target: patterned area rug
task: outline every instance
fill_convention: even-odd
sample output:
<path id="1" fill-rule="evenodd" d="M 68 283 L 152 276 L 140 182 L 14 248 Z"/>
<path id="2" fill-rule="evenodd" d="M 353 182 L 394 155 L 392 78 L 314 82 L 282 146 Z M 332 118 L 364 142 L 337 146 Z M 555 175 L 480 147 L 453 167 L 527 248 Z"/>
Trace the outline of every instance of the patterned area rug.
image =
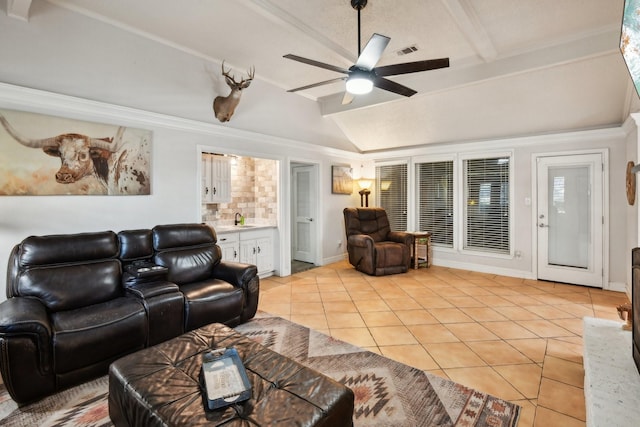
<path id="1" fill-rule="evenodd" d="M 430 374 L 343 342 L 283 319 L 260 313 L 255 319 L 235 329 L 270 348 L 309 367 L 325 374 L 350 387 L 356 396 L 354 426 L 406 426 L 513 427 L 517 425 L 520 407 L 511 403 Z M 53 395 L 33 404 L 19 408 L 9 397 L 4 385 L 0 384 L 0 426 L 42 426 L 93 427 L 112 426 L 107 408 L 108 378 L 104 376 L 95 380 Z"/>

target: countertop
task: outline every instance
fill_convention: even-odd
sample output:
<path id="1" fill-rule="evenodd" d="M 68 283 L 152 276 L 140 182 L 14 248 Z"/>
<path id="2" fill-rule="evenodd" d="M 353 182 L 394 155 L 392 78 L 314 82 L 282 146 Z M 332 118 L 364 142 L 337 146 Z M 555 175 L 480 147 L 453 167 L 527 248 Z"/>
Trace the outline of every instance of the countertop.
<path id="1" fill-rule="evenodd" d="M 224 233 L 239 232 L 246 231 L 266 229 L 271 228 L 275 228 L 275 225 L 267 224 L 257 224 L 233 225 L 216 225 L 215 223 L 205 222 L 209 225 L 214 228 L 217 234 Z"/>

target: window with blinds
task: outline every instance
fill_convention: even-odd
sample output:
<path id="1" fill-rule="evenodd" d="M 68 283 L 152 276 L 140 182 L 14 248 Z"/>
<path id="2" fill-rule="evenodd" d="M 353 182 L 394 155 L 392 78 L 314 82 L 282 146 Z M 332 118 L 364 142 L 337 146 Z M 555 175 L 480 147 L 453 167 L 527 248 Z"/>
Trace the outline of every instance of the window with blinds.
<path id="1" fill-rule="evenodd" d="M 465 198 L 465 238 L 464 249 L 510 254 L 510 224 L 509 175 L 510 162 L 508 156 L 498 158 L 474 159 L 464 160 Z"/>
<path id="2" fill-rule="evenodd" d="M 376 188 L 375 186 L 377 204 L 386 210 L 390 225 L 392 231 L 407 231 L 407 164 L 395 164 L 393 165 L 376 166 Z"/>
<path id="3" fill-rule="evenodd" d="M 435 246 L 453 247 L 453 232 L 454 228 L 453 217 L 453 161 L 442 161 L 440 162 L 420 163 L 416 164 L 416 187 L 418 191 L 417 208 L 418 230 L 431 232 L 431 242 Z"/>

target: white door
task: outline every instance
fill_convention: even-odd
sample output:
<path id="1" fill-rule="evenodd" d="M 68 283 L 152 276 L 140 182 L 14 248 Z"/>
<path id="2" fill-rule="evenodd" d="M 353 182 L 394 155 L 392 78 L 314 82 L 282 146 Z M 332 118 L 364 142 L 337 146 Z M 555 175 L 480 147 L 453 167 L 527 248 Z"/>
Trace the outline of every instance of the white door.
<path id="1" fill-rule="evenodd" d="M 537 209 L 538 279 L 598 287 L 603 288 L 603 162 L 601 154 L 586 154 L 582 155 L 542 157 L 537 159 Z"/>
<path id="2" fill-rule="evenodd" d="M 292 216 L 293 220 L 292 241 L 292 259 L 311 263 L 315 263 L 315 243 L 314 238 L 316 235 L 316 204 L 317 200 L 316 191 L 316 181 L 315 174 L 316 166 L 297 166 L 292 168 Z"/>

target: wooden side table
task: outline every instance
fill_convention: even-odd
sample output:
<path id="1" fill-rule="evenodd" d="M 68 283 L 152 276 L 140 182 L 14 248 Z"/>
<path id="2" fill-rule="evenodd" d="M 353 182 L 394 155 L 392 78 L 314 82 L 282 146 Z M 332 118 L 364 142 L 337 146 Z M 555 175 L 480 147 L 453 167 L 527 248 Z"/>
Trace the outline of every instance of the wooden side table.
<path id="1" fill-rule="evenodd" d="M 414 236 L 413 255 L 413 268 L 417 269 L 420 267 L 430 267 L 432 259 L 431 234 L 430 232 L 408 232 Z"/>

